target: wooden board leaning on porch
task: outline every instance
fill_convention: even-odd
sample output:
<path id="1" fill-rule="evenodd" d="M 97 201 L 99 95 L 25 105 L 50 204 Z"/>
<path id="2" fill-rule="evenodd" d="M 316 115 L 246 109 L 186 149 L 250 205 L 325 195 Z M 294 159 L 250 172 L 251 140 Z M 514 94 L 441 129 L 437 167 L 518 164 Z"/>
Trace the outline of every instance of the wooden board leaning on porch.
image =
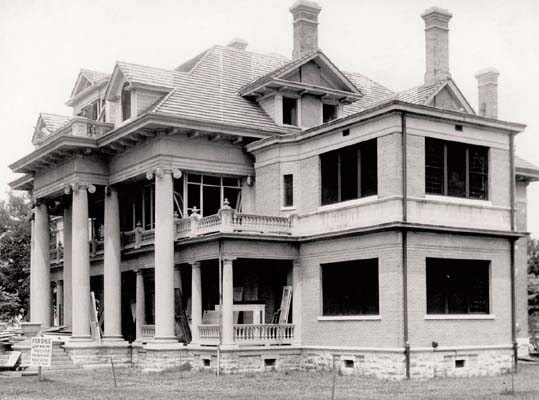
<path id="1" fill-rule="evenodd" d="M 179 288 L 175 288 L 174 292 L 175 294 L 175 334 L 179 341 L 183 342 L 187 344 L 190 343 L 192 338 L 184 305 L 183 303 L 181 290 Z"/>
<path id="2" fill-rule="evenodd" d="M 284 286 L 283 291 L 281 303 L 280 307 L 274 315 L 272 323 L 287 324 L 289 315 L 291 302 L 292 292 L 292 286 Z"/>

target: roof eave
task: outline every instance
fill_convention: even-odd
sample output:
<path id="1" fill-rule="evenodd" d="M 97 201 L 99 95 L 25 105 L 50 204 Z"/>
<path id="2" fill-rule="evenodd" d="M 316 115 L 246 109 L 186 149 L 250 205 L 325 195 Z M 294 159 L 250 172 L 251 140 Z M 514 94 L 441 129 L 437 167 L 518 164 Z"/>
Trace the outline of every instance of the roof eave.
<path id="1" fill-rule="evenodd" d="M 471 114 L 421 105 L 403 102 L 398 100 L 392 100 L 362 111 L 301 132 L 283 136 L 274 136 L 252 143 L 247 146 L 247 151 L 251 152 L 255 152 L 272 145 L 302 140 L 337 129 L 341 129 L 352 124 L 379 116 L 387 113 L 396 112 L 406 112 L 413 114 L 426 116 L 486 127 L 503 130 L 510 134 L 516 134 L 523 131 L 527 125 L 493 119 Z"/>
<path id="2" fill-rule="evenodd" d="M 14 180 L 8 183 L 8 184 L 12 190 L 15 190 L 28 191 L 33 189 L 33 183 L 34 177 L 30 174 L 26 174 Z"/>

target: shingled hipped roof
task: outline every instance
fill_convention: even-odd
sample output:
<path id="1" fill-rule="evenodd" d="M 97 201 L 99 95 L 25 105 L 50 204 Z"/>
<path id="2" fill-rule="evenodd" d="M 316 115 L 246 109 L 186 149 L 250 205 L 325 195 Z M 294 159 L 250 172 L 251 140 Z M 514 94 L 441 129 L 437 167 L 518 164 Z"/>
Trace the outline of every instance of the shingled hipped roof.
<path id="1" fill-rule="evenodd" d="M 168 94 L 146 111 L 196 120 L 240 126 L 255 129 L 267 130 L 277 133 L 288 133 L 297 131 L 299 128 L 277 125 L 254 100 L 245 99 L 238 94 L 239 89 L 264 76 L 291 64 L 289 60 L 281 56 L 255 53 L 224 46 L 214 46 L 183 64 L 175 70 L 157 68 L 122 62 L 117 62 L 117 67 L 130 83 L 164 88 L 168 88 Z M 355 104 L 345 106 L 345 115 L 361 110 L 373 102 L 392 94 L 390 90 L 357 73 L 345 73 L 346 78 L 364 94 Z"/>

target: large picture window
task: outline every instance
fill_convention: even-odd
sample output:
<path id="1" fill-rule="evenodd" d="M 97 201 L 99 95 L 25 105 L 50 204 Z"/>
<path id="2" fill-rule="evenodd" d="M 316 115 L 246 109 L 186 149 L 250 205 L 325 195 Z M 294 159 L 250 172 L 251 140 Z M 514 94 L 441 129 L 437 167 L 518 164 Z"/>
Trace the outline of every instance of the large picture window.
<path id="1" fill-rule="evenodd" d="M 189 216 L 195 207 L 201 216 L 207 216 L 217 214 L 225 199 L 227 199 L 231 207 L 241 213 L 241 201 L 242 203 L 240 180 L 236 178 L 194 174 L 190 173 L 186 175 L 185 187 L 181 187 L 181 181 L 175 189 L 175 194 L 184 194 L 179 196 L 180 200 L 176 202 L 175 206 L 180 217 Z"/>
<path id="2" fill-rule="evenodd" d="M 488 200 L 488 148 L 484 147 L 454 142 L 443 141 L 437 139 L 425 138 L 425 189 L 427 194 L 431 194 Z"/>
<path id="3" fill-rule="evenodd" d="M 427 305 L 427 314 L 489 314 L 489 275 L 490 265 L 489 261 L 476 260 L 448 259 L 426 258 Z"/>
<path id="4" fill-rule="evenodd" d="M 322 290 L 323 316 L 379 315 L 379 292 L 378 269 L 378 259 L 367 259 L 325 264 L 321 265 L 322 275 Z"/>
<path id="5" fill-rule="evenodd" d="M 368 141 L 329 152 L 320 155 L 321 165 L 321 182 L 322 186 L 321 195 L 321 204 L 326 205 L 359 198 L 377 194 L 377 140 L 373 139 Z"/>

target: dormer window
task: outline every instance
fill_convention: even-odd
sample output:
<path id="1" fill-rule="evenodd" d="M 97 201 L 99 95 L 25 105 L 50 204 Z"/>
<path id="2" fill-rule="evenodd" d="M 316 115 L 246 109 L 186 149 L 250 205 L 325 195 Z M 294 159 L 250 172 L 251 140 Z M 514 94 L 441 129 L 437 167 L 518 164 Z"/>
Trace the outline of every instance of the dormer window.
<path id="1" fill-rule="evenodd" d="M 328 104 L 324 103 L 323 106 L 323 123 L 324 123 L 328 122 L 337 118 L 337 106 L 333 104 Z"/>
<path id="2" fill-rule="evenodd" d="M 283 97 L 283 114 L 282 112 L 283 118 L 283 124 L 288 125 L 298 126 L 297 104 L 298 102 L 296 98 Z"/>
<path id="3" fill-rule="evenodd" d="M 100 102 L 98 100 L 93 103 L 88 105 L 81 110 L 78 115 L 84 117 L 85 117 L 91 120 L 97 120 L 100 111 L 99 106 Z"/>
<path id="4" fill-rule="evenodd" d="M 131 92 L 127 89 L 128 83 L 125 83 L 123 87 L 122 86 L 121 98 L 122 120 L 123 122 L 131 117 Z"/>

